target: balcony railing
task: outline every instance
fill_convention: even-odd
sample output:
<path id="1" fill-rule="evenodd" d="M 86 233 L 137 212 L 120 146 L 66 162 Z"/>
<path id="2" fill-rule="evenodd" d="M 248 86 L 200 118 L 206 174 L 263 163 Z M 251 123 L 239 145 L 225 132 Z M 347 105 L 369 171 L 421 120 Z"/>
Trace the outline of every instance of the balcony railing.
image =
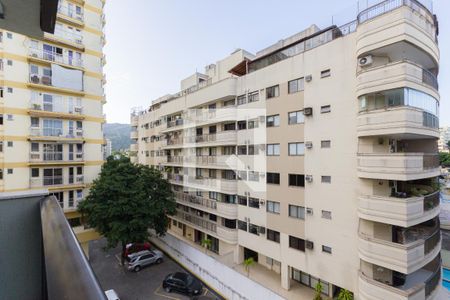
<path id="1" fill-rule="evenodd" d="M 29 48 L 29 56 L 31 57 L 40 59 L 48 61 L 72 66 L 77 67 L 83 67 L 83 61 L 74 57 L 57 53 L 51 51 L 47 51 L 42 49 Z"/>
<path id="2" fill-rule="evenodd" d="M 60 162 L 64 161 L 65 162 L 72 162 L 83 161 L 84 153 L 80 152 L 69 153 L 69 159 L 64 159 L 64 155 L 63 152 L 48 153 L 32 152 L 30 154 L 30 161 L 33 162 L 40 162 L 45 163 Z"/>
<path id="3" fill-rule="evenodd" d="M 47 104 L 43 103 L 43 100 L 31 100 L 30 103 L 30 108 L 31 110 L 47 112 L 62 113 L 64 113 L 76 115 L 81 115 L 83 111 L 82 107 L 81 106 L 67 107 L 60 106 L 53 104 Z"/>
<path id="4" fill-rule="evenodd" d="M 174 126 L 179 126 L 183 125 L 184 121 L 183 119 L 178 119 L 174 120 L 167 122 L 167 128 L 176 127 Z"/>
<path id="5" fill-rule="evenodd" d="M 438 191 L 435 192 L 424 196 L 423 207 L 424 211 L 428 211 L 433 209 L 438 206 L 439 206 L 440 202 L 440 192 Z"/>
<path id="6" fill-rule="evenodd" d="M 209 165 L 214 166 L 225 167 L 229 166 L 234 168 L 237 162 L 236 159 L 237 157 L 234 155 L 204 155 L 200 156 L 166 156 L 166 163 L 180 164 L 181 165 L 185 164 L 204 165 Z"/>
<path id="7" fill-rule="evenodd" d="M 426 239 L 424 243 L 424 253 L 425 255 L 429 253 L 433 250 L 434 250 L 441 240 L 441 235 L 440 230 L 437 230 L 434 234 Z"/>
<path id="8" fill-rule="evenodd" d="M 181 192 L 175 192 L 176 198 L 181 201 L 190 203 L 208 208 L 213 209 L 217 209 L 217 201 L 209 199 L 194 195 Z"/>
<path id="9" fill-rule="evenodd" d="M 232 142 L 236 140 L 237 136 L 235 130 L 225 131 L 217 133 L 192 136 L 179 137 L 166 140 L 166 146 L 176 145 L 189 144 L 202 143 L 225 142 Z"/>
<path id="10" fill-rule="evenodd" d="M 59 5 L 58 8 L 58 13 L 64 15 L 82 22 L 84 21 L 84 15 L 82 11 L 81 12 L 77 12 L 76 9 L 65 5 Z"/>
<path id="11" fill-rule="evenodd" d="M 54 36 L 58 38 L 61 38 L 68 41 L 76 44 L 81 45 L 83 44 L 83 37 L 81 33 L 78 33 L 64 28 L 60 28 L 56 27 L 55 29 Z"/>
<path id="12" fill-rule="evenodd" d="M 58 128 L 49 128 L 31 127 L 30 130 L 30 134 L 31 136 L 40 137 L 49 137 L 70 138 L 83 138 L 83 130 L 81 129 L 77 129 L 72 131 L 68 131 Z"/>
<path id="13" fill-rule="evenodd" d="M 422 82 L 433 87 L 434 89 L 438 90 L 439 88 L 437 76 L 433 73 L 423 68 L 422 69 Z"/>
<path id="14" fill-rule="evenodd" d="M 439 155 L 435 154 L 423 154 L 423 168 L 425 169 L 429 169 L 438 168 L 440 165 Z"/>
<path id="15" fill-rule="evenodd" d="M 178 218 L 192 224 L 209 231 L 215 233 L 217 232 L 217 224 L 202 218 L 193 215 L 180 210 L 177 210 L 177 215 L 176 213 L 177 218 Z"/>
<path id="16" fill-rule="evenodd" d="M 436 287 L 440 284 L 441 274 L 441 270 L 439 267 L 433 274 L 430 278 L 425 281 L 425 296 L 428 297 L 435 291 Z"/>

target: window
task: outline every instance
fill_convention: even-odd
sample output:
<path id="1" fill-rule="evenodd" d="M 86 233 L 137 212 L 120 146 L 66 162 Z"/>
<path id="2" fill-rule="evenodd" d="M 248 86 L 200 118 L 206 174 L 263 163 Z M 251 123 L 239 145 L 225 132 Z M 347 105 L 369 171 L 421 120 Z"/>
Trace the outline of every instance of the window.
<path id="1" fill-rule="evenodd" d="M 322 251 L 330 254 L 332 253 L 332 248 L 328 246 L 322 245 Z"/>
<path id="2" fill-rule="evenodd" d="M 298 174 L 290 174 L 288 175 L 289 179 L 289 186 L 293 186 L 304 187 L 305 181 L 304 175 Z"/>
<path id="3" fill-rule="evenodd" d="M 11 34 L 13 33 L 7 32 L 7 37 L 8 39 L 12 39 L 13 35 Z"/>
<path id="4" fill-rule="evenodd" d="M 259 208 L 259 199 L 255 198 L 251 198 L 251 196 L 248 200 L 248 206 L 254 208 Z"/>
<path id="5" fill-rule="evenodd" d="M 279 202 L 271 201 L 267 201 L 266 204 L 266 208 L 267 212 L 276 213 L 274 214 L 279 214 L 280 212 L 280 204 Z"/>
<path id="6" fill-rule="evenodd" d="M 249 181 L 258 182 L 259 180 L 259 172 L 251 171 L 249 171 L 248 174 L 248 179 Z"/>
<path id="7" fill-rule="evenodd" d="M 12 66 L 13 64 L 12 60 L 7 60 L 7 64 L 8 66 Z"/>
<path id="8" fill-rule="evenodd" d="M 240 95 L 242 96 L 238 96 L 237 99 L 237 105 L 242 105 L 246 103 L 246 95 Z"/>
<path id="9" fill-rule="evenodd" d="M 240 145 L 242 146 L 237 146 L 238 152 L 237 150 L 238 154 L 239 155 L 247 155 L 247 146 L 245 145 Z"/>
<path id="10" fill-rule="evenodd" d="M 259 100 L 259 93 L 260 92 L 256 91 L 251 93 L 248 95 L 248 103 L 255 102 Z"/>
<path id="11" fill-rule="evenodd" d="M 329 69 L 321 71 L 321 78 L 323 78 L 331 76 L 331 71 L 332 70 Z"/>
<path id="12" fill-rule="evenodd" d="M 13 121 L 14 119 L 12 114 L 8 114 L 7 116 L 7 120 L 9 121 Z"/>
<path id="13" fill-rule="evenodd" d="M 209 194 L 209 198 L 215 200 L 219 199 L 218 198 L 218 194 L 219 193 L 215 192 L 210 191 Z"/>
<path id="14" fill-rule="evenodd" d="M 9 93 L 13 93 L 13 88 L 9 87 L 7 89 L 8 94 Z"/>
<path id="15" fill-rule="evenodd" d="M 295 111 L 293 112 L 289 112 L 288 115 L 288 123 L 289 125 L 296 124 L 304 123 L 304 116 L 303 111 Z"/>
<path id="16" fill-rule="evenodd" d="M 247 129 L 247 122 L 245 121 L 238 121 L 238 130 L 243 130 Z"/>
<path id="17" fill-rule="evenodd" d="M 7 174 L 13 174 L 13 169 L 7 169 Z"/>
<path id="18" fill-rule="evenodd" d="M 224 124 L 224 131 L 226 131 L 235 130 L 236 128 L 236 124 L 234 123 L 227 123 L 229 124 Z"/>
<path id="19" fill-rule="evenodd" d="M 304 252 L 305 250 L 305 240 L 293 236 L 289 236 L 289 247 L 294 249 L 299 250 Z"/>
<path id="20" fill-rule="evenodd" d="M 266 99 L 274 98 L 279 96 L 279 85 L 277 85 L 270 87 L 266 88 Z"/>
<path id="21" fill-rule="evenodd" d="M 238 229 L 245 231 L 247 231 L 247 222 L 246 222 L 239 220 L 238 221 Z"/>
<path id="22" fill-rule="evenodd" d="M 248 129 L 251 129 L 258 128 L 258 120 L 256 119 L 251 119 L 253 120 L 249 120 L 248 123 Z"/>
<path id="23" fill-rule="evenodd" d="M 331 176 L 321 176 L 321 182 L 324 183 L 331 183 Z"/>
<path id="24" fill-rule="evenodd" d="M 247 197 L 243 196 L 238 196 L 238 204 L 241 205 L 247 206 Z"/>
<path id="25" fill-rule="evenodd" d="M 13 141 L 8 141 L 7 144 L 8 147 L 13 147 Z"/>
<path id="26" fill-rule="evenodd" d="M 235 100 L 233 99 L 229 100 L 223 102 L 223 107 L 234 106 L 235 104 Z"/>
<path id="27" fill-rule="evenodd" d="M 267 178 L 266 180 L 268 184 L 280 184 L 280 174 L 278 173 L 273 173 L 267 172 L 266 177 Z"/>
<path id="28" fill-rule="evenodd" d="M 0 153 L 3 152 L 3 141 L 0 141 Z"/>
<path id="29" fill-rule="evenodd" d="M 266 149 L 267 147 L 266 154 L 268 156 L 279 156 L 280 154 L 280 144 L 267 144 Z"/>
<path id="30" fill-rule="evenodd" d="M 280 243 L 280 233 L 276 231 L 269 229 L 267 229 L 267 239 L 275 242 Z"/>
<path id="31" fill-rule="evenodd" d="M 329 219 L 333 218 L 332 217 L 331 211 L 322 210 L 322 218 Z"/>
<path id="32" fill-rule="evenodd" d="M 243 170 L 239 170 L 238 173 L 238 180 L 242 180 L 246 181 L 247 179 L 247 171 Z"/>
<path id="33" fill-rule="evenodd" d="M 304 90 L 304 78 L 300 78 L 298 79 L 292 80 L 288 82 L 288 93 L 290 94 L 298 92 Z"/>
<path id="34" fill-rule="evenodd" d="M 31 127 L 39 127 L 40 125 L 39 118 L 33 117 L 31 117 Z"/>
<path id="35" fill-rule="evenodd" d="M 290 143 L 288 144 L 289 148 L 289 156 L 297 156 L 304 155 L 305 149 L 304 143 Z"/>
<path id="36" fill-rule="evenodd" d="M 248 232 L 253 233 L 251 234 L 259 235 L 259 226 L 249 223 L 248 226 Z"/>
<path id="37" fill-rule="evenodd" d="M 331 112 L 331 106 L 329 105 L 324 105 L 326 106 L 321 106 L 321 113 L 327 113 Z"/>
<path id="38" fill-rule="evenodd" d="M 227 146 L 223 147 L 222 151 L 223 155 L 232 155 L 236 154 L 236 148 L 233 146 Z"/>
<path id="39" fill-rule="evenodd" d="M 330 148 L 331 146 L 331 141 L 329 140 L 322 140 L 321 143 L 321 148 Z"/>
<path id="40" fill-rule="evenodd" d="M 281 124 L 280 123 L 279 115 L 271 115 L 266 117 L 266 127 L 277 127 Z"/>
<path id="41" fill-rule="evenodd" d="M 0 125 L 3 125 L 3 116 L 1 113 L 0 118 Z"/>
<path id="42" fill-rule="evenodd" d="M 259 153 L 259 145 L 249 145 L 248 148 L 248 155 L 258 155 Z"/>
<path id="43" fill-rule="evenodd" d="M 296 218 L 304 220 L 305 218 L 305 208 L 301 206 L 293 205 L 289 205 L 289 216 L 295 218 Z"/>
<path id="44" fill-rule="evenodd" d="M 214 179 L 217 178 L 217 170 L 215 169 L 209 169 L 209 176 L 207 177 L 212 178 Z"/>

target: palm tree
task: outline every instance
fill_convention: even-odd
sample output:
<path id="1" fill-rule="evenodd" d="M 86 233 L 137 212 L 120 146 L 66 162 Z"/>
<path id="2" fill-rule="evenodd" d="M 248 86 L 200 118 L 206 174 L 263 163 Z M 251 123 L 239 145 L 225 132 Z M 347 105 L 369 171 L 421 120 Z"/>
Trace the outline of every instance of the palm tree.
<path id="1" fill-rule="evenodd" d="M 353 297 L 353 293 L 345 289 L 341 289 L 338 295 L 338 300 L 351 300 L 355 299 Z"/>
<path id="2" fill-rule="evenodd" d="M 209 247 L 210 249 L 212 242 L 210 239 L 204 238 L 206 239 L 202 239 L 201 242 L 201 244 L 204 248 L 205 246 L 205 254 L 207 254 L 207 251 Z"/>
<path id="3" fill-rule="evenodd" d="M 245 269 L 247 273 L 247 277 L 249 277 L 250 268 L 255 262 L 254 258 L 252 257 L 248 257 L 250 258 L 245 259 L 243 262 Z"/>
<path id="4" fill-rule="evenodd" d="M 315 286 L 315 293 L 314 300 L 322 300 L 321 291 L 322 293 L 322 285 L 319 281 Z"/>

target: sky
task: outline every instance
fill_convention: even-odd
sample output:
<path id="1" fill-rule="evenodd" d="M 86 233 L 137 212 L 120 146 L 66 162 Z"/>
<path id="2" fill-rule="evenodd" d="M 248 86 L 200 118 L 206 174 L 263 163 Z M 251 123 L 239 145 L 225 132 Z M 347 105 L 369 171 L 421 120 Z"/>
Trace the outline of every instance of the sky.
<path id="1" fill-rule="evenodd" d="M 107 83 L 105 87 L 107 103 L 104 108 L 108 123 L 130 123 L 130 108 L 137 107 L 147 108 L 154 99 L 169 93 L 177 93 L 180 89 L 180 81 L 197 71 L 203 72 L 206 65 L 213 63 L 227 56 L 236 49 L 241 48 L 254 53 L 313 24 L 323 28 L 332 24 L 341 25 L 356 18 L 357 0 L 219 0 L 108 0 L 105 5 L 106 23 L 105 30 L 107 43 L 104 49 L 107 61 L 105 68 Z M 441 102 L 440 107 L 440 125 L 450 125 L 450 0 L 434 0 L 432 5 L 439 21 L 439 44 L 441 56 L 439 78 Z M 361 6 L 368 0 L 361 0 Z M 422 0 L 427 3 L 432 0 Z"/>

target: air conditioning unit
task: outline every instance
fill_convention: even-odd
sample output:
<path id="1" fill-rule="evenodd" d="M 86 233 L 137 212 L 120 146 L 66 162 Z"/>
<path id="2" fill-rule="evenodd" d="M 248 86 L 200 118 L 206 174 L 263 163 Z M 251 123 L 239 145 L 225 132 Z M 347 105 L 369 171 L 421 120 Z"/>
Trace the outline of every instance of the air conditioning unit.
<path id="1" fill-rule="evenodd" d="M 311 149 L 313 146 L 313 145 L 311 141 L 307 141 L 306 143 L 305 141 L 305 146 L 307 149 Z"/>
<path id="2" fill-rule="evenodd" d="M 266 232 L 266 228 L 261 226 L 259 226 L 259 233 L 261 234 L 265 234 Z"/>
<path id="3" fill-rule="evenodd" d="M 51 77 L 49 76 L 42 76 L 41 79 L 42 84 L 49 85 L 51 85 Z"/>
<path id="4" fill-rule="evenodd" d="M 369 56 L 362 57 L 358 59 L 358 65 L 362 67 L 366 66 L 370 66 L 373 62 L 373 60 L 372 55 L 367 55 Z"/>
<path id="5" fill-rule="evenodd" d="M 259 206 L 264 206 L 265 205 L 265 201 L 264 200 L 260 200 L 259 204 L 261 205 Z"/>
<path id="6" fill-rule="evenodd" d="M 31 52 L 31 57 L 38 58 L 38 53 L 34 52 L 32 54 Z"/>
<path id="7" fill-rule="evenodd" d="M 313 180 L 313 176 L 311 175 L 305 175 L 305 180 L 309 182 L 312 182 Z"/>
<path id="8" fill-rule="evenodd" d="M 313 215 L 313 209 L 311 208 L 306 208 L 306 213 L 309 215 Z"/>
<path id="9" fill-rule="evenodd" d="M 74 110 L 75 112 L 80 113 L 81 113 L 82 109 L 81 107 L 75 107 Z"/>
<path id="10" fill-rule="evenodd" d="M 305 81 L 308 82 L 312 81 L 312 75 L 309 75 L 305 76 Z"/>
<path id="11" fill-rule="evenodd" d="M 313 108 L 311 107 L 306 107 L 308 108 L 304 108 L 303 113 L 305 116 L 312 116 L 313 112 Z"/>
<path id="12" fill-rule="evenodd" d="M 314 246 L 314 243 L 311 241 L 306 240 L 305 243 L 305 247 L 308 249 L 313 250 Z"/>
<path id="13" fill-rule="evenodd" d="M 32 83 L 37 84 L 40 82 L 40 79 L 38 75 L 32 75 L 30 79 Z"/>

